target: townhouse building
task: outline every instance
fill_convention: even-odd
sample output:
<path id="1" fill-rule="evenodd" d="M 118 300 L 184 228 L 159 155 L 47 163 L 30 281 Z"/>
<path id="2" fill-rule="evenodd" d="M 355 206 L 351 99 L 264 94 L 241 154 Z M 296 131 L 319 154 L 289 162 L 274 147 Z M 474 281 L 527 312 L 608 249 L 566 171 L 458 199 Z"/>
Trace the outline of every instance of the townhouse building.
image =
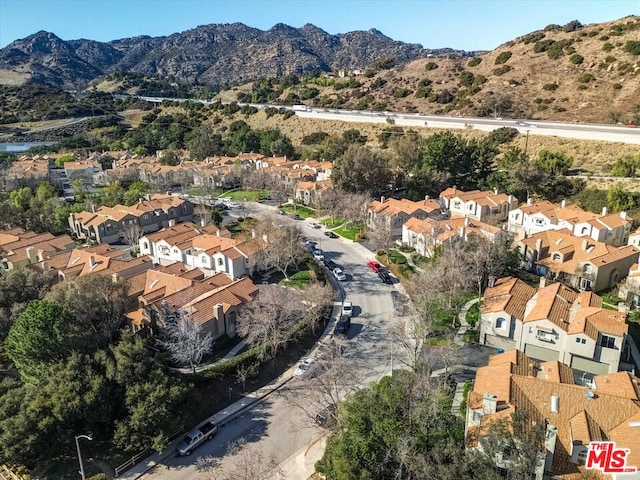
<path id="1" fill-rule="evenodd" d="M 131 206 L 119 205 L 112 207 L 103 206 L 94 211 L 88 212 L 71 213 L 69 217 L 69 224 L 72 231 L 77 238 L 97 243 L 111 243 L 124 240 L 127 228 L 138 228 L 143 232 L 152 232 L 180 222 L 193 220 L 193 204 L 179 196 L 156 194 L 151 195 Z"/>
<path id="2" fill-rule="evenodd" d="M 4 175 L 4 190 L 9 191 L 24 187 L 35 187 L 41 183 L 49 180 L 50 171 L 54 165 L 55 158 L 46 156 L 22 156 L 17 161 L 13 162 Z"/>
<path id="3" fill-rule="evenodd" d="M 639 250 L 635 247 L 630 245 L 619 247 L 595 241 L 588 237 L 577 237 L 568 230 L 562 230 L 549 230 L 538 233 L 516 242 L 520 249 L 527 269 L 533 273 L 566 283 L 578 289 L 599 291 L 604 289 L 613 287 L 621 280 L 627 276 L 632 265 L 638 261 Z"/>
<path id="4" fill-rule="evenodd" d="M 102 166 L 96 159 L 81 159 L 79 160 L 66 162 L 63 164 L 63 168 L 69 181 L 79 180 L 85 183 L 92 183 L 94 175 L 103 171 Z"/>
<path id="5" fill-rule="evenodd" d="M 416 218 L 422 220 L 427 218 L 438 219 L 444 218 L 445 214 L 439 202 L 426 196 L 425 200 L 416 202 L 406 199 L 399 199 L 381 197 L 380 200 L 374 200 L 369 203 L 367 217 L 367 223 L 370 228 L 376 228 L 381 222 L 388 228 L 395 239 L 401 239 L 402 235 L 403 225 L 411 218 Z"/>
<path id="6" fill-rule="evenodd" d="M 481 310 L 480 333 L 480 343 L 496 348 L 522 351 L 532 358 L 543 361 L 556 360 L 575 369 L 593 374 L 612 373 L 618 371 L 628 331 L 625 312 L 603 308 L 602 298 L 591 292 L 576 292 L 560 282 L 544 286 L 544 278 L 537 289 L 518 279 L 507 277 L 498 280 L 485 291 L 484 300 Z"/>
<path id="7" fill-rule="evenodd" d="M 188 269 L 201 269 L 208 277 L 222 272 L 234 280 L 243 277 L 253 275 L 255 268 L 254 256 L 265 246 L 264 239 L 254 238 L 247 240 L 241 240 L 231 239 L 228 231 L 221 231 L 212 225 L 197 229 L 192 223 L 184 223 L 141 237 L 139 243 L 141 254 L 150 256 L 154 262 L 160 265 L 169 265 L 176 262 L 180 263 Z"/>
<path id="8" fill-rule="evenodd" d="M 617 246 L 626 245 L 630 237 L 632 221 L 624 211 L 617 214 L 609 214 L 605 206 L 600 214 L 585 211 L 576 205 L 569 205 L 563 200 L 559 206 L 547 201 L 533 203 L 530 198 L 527 203 L 509 212 L 508 223 L 508 230 L 521 238 L 548 230 L 568 230 L 576 237 L 589 237 L 595 241 Z"/>
<path id="9" fill-rule="evenodd" d="M 11 270 L 25 267 L 32 264 L 43 261 L 46 256 L 54 254 L 58 252 L 69 251 L 75 247 L 75 243 L 69 235 L 65 235 L 55 236 L 50 233 L 46 233 L 38 234 L 34 232 L 24 230 L 19 228 L 0 230 L 0 275 Z"/>
<path id="10" fill-rule="evenodd" d="M 483 237 L 492 242 L 498 239 L 509 239 L 509 234 L 500 228 L 466 217 L 455 216 L 448 219 L 438 220 L 430 218 L 421 219 L 417 218 L 411 218 L 402 225 L 402 244 L 414 248 L 418 254 L 428 257 L 432 256 L 436 247 L 449 245 L 457 241 L 467 241 L 471 236 L 476 235 Z"/>
<path id="11" fill-rule="evenodd" d="M 322 203 L 322 195 L 333 188 L 333 184 L 331 179 L 324 179 L 326 180 L 312 181 L 308 181 L 298 182 L 295 189 L 295 198 L 296 202 L 309 206 L 308 205 L 316 206 Z"/>
<path id="12" fill-rule="evenodd" d="M 204 273 L 198 270 L 169 271 L 170 267 L 161 267 L 149 271 L 137 278 L 134 283 L 145 282 L 139 297 L 139 308 L 127 314 L 131 330 L 135 333 L 157 332 L 168 318 L 179 316 L 189 316 L 195 322 L 203 327 L 203 334 L 210 333 L 215 340 L 223 336 L 234 337 L 236 333 L 236 322 L 240 309 L 257 295 L 258 289 L 248 277 L 233 281 L 223 274 L 219 274 L 205 278 Z"/>
<path id="13" fill-rule="evenodd" d="M 501 194 L 496 190 L 492 191 L 485 191 L 475 190 L 466 192 L 458 189 L 454 186 L 447 189 L 440 193 L 439 199 L 442 207 L 448 210 L 451 215 L 456 215 L 467 217 L 486 222 L 490 220 L 494 222 L 500 222 L 506 220 L 510 211 L 518 207 L 518 202 L 517 198 L 511 195 Z"/>
<path id="14" fill-rule="evenodd" d="M 585 467 L 589 444 L 596 441 L 613 441 L 618 448 L 627 449 L 627 466 L 640 466 L 640 381 L 628 372 L 596 375 L 589 383 L 576 382 L 576 373 L 570 368 L 556 361 L 538 362 L 517 349 L 490 357 L 488 365 L 478 368 L 472 391 L 468 393 L 465 423 L 465 439 L 467 448 L 476 449 L 492 456 L 497 467 L 508 468 L 510 460 L 505 451 L 493 450 L 489 441 L 492 434 L 492 426 L 501 421 L 509 432 L 513 426 L 513 416 L 516 412 L 525 421 L 524 429 L 541 428 L 544 433 L 544 443 L 539 453 L 533 477 L 537 480 L 552 478 L 562 480 L 574 480 L 582 478 L 611 478 L 608 474 L 592 470 L 587 471 Z M 640 479 L 640 473 L 624 475 L 628 479 Z"/>

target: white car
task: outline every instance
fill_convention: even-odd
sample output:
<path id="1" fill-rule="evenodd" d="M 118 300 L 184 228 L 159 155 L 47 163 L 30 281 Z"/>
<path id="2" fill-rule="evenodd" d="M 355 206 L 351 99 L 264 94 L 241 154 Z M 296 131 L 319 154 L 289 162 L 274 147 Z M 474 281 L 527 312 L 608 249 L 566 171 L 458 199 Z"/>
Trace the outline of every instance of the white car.
<path id="1" fill-rule="evenodd" d="M 324 256 L 322 250 L 317 249 L 313 251 L 313 255 L 314 259 L 318 261 L 322 261 L 324 260 Z"/>
<path id="2" fill-rule="evenodd" d="M 319 229 L 321 228 L 320 224 L 314 222 L 310 222 L 309 224 L 308 222 L 308 226 L 315 229 Z"/>
<path id="3" fill-rule="evenodd" d="M 340 281 L 344 281 L 346 280 L 346 276 L 345 274 L 341 268 L 334 268 L 333 270 L 333 274 L 336 279 Z"/>
<path id="4" fill-rule="evenodd" d="M 353 307 L 352 302 L 348 301 L 344 301 L 343 304 L 341 312 L 341 317 L 345 318 L 347 317 L 351 317 L 353 312 Z"/>
<path id="5" fill-rule="evenodd" d="M 305 359 L 300 363 L 296 369 L 293 374 L 295 377 L 299 377 L 303 376 L 309 371 L 311 367 L 314 362 L 314 358 L 309 357 Z"/>

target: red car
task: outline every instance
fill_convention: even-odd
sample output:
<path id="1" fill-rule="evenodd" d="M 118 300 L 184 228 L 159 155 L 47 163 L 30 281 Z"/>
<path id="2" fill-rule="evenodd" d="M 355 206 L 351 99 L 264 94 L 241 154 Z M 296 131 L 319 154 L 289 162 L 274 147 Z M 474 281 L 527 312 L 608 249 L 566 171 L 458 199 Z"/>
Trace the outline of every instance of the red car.
<path id="1" fill-rule="evenodd" d="M 367 263 L 368 267 L 372 269 L 374 272 L 378 273 L 382 268 L 382 267 L 377 261 L 373 260 L 368 260 Z"/>

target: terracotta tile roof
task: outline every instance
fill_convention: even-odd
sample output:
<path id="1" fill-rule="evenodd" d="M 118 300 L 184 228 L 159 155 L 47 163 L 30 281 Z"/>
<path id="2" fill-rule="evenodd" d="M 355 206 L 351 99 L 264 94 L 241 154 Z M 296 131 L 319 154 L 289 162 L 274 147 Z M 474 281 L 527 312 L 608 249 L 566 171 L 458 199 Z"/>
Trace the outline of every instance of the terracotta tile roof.
<path id="1" fill-rule="evenodd" d="M 441 210 L 441 205 L 437 200 L 431 199 L 416 202 L 406 199 L 385 198 L 383 202 L 379 200 L 374 200 L 369 203 L 369 209 L 376 214 L 388 216 L 392 216 L 402 212 L 410 216 L 414 214 L 418 211 L 422 211 L 428 213 Z"/>
<path id="2" fill-rule="evenodd" d="M 496 193 L 490 190 L 484 191 L 476 190 L 468 191 L 464 191 L 449 187 L 440 193 L 440 198 L 444 198 L 450 200 L 457 198 L 461 201 L 467 203 L 465 202 L 473 201 L 480 205 L 493 207 L 510 202 L 509 198 L 511 197 L 511 201 L 518 201 L 515 197 L 507 195 L 503 193 Z"/>
<path id="3" fill-rule="evenodd" d="M 483 313 L 495 313 L 503 311 L 517 319 L 523 319 L 525 312 L 527 302 L 537 293 L 535 288 L 518 279 L 510 277 L 506 277 L 497 280 L 494 286 L 486 289 L 482 308 Z"/>
<path id="4" fill-rule="evenodd" d="M 551 362 L 544 362 L 536 378 L 533 374 L 513 373 L 513 359 L 526 365 L 533 363 L 523 354 L 516 354 L 506 358 L 504 354 L 491 357 L 488 366 L 479 368 L 473 391 L 469 394 L 469 408 L 482 408 L 482 393 L 498 394 L 499 406 L 527 410 L 530 422 L 554 425 L 557 429 L 557 437 L 552 465 L 553 477 L 569 478 L 580 473 L 578 466 L 570 462 L 570 453 L 573 445 L 587 443 L 592 440 L 612 439 L 620 446 L 630 449 L 628 465 L 640 465 L 640 438 L 637 427 L 633 427 L 631 422 L 640 421 L 640 401 L 638 395 L 638 379 L 634 379 L 628 372 L 599 376 L 595 380 L 595 396 L 587 396 L 584 386 L 555 381 Z M 487 425 L 499 418 L 506 418 L 505 410 L 501 410 L 496 414 L 483 415 L 480 426 L 469 431 L 468 442 L 471 446 L 477 444 L 477 437 L 487 433 Z M 551 411 L 551 398 L 557 396 L 558 412 Z M 567 367 L 567 372 L 559 375 L 572 379 L 571 369 Z M 506 391 L 510 395 L 501 403 Z M 552 367 L 546 374 L 545 367 Z"/>
<path id="5" fill-rule="evenodd" d="M 598 267 L 632 256 L 638 256 L 638 250 L 633 246 L 616 247 L 584 237 L 576 237 L 565 229 L 559 230 L 548 230 L 532 235 L 525 239 L 519 240 L 520 244 L 535 252 L 537 240 L 541 241 L 538 263 L 556 272 L 563 272 L 573 275 L 582 264 L 589 263 Z M 553 260 L 554 252 L 572 252 L 564 261 Z"/>

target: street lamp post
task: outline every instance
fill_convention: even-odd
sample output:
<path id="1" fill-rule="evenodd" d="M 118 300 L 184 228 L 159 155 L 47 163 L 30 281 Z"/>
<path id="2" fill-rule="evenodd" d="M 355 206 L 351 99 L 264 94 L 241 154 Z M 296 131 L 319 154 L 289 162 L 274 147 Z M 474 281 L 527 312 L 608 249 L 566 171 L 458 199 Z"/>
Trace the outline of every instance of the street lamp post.
<path id="1" fill-rule="evenodd" d="M 232 395 L 233 391 L 232 387 L 228 387 L 229 401 L 229 405 L 231 405 L 232 401 Z"/>
<path id="2" fill-rule="evenodd" d="M 80 472 L 82 480 L 86 480 L 84 468 L 81 453 L 80 446 L 78 441 L 80 438 L 84 438 L 91 441 L 92 437 L 89 435 L 75 435 L 75 440 L 77 451 L 80 468 Z"/>

